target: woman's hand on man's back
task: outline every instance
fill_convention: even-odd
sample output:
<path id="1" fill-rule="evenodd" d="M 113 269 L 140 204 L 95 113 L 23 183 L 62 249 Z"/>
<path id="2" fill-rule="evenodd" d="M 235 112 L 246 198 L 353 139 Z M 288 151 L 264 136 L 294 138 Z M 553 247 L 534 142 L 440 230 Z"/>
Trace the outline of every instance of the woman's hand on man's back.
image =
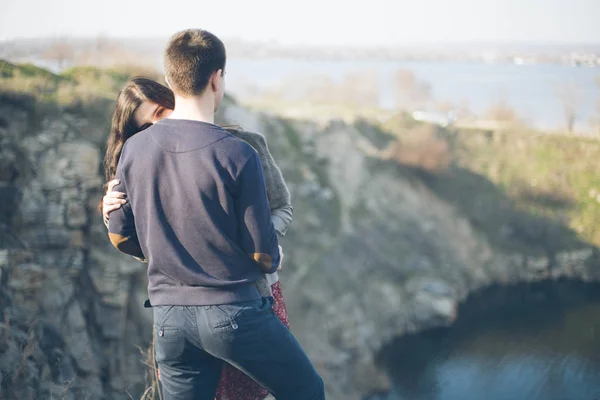
<path id="1" fill-rule="evenodd" d="M 125 193 L 114 191 L 115 186 L 121 182 L 115 179 L 108 183 L 107 192 L 102 201 L 102 209 L 103 219 L 106 225 L 109 219 L 109 214 L 113 211 L 118 209 L 128 201 L 125 198 Z"/>

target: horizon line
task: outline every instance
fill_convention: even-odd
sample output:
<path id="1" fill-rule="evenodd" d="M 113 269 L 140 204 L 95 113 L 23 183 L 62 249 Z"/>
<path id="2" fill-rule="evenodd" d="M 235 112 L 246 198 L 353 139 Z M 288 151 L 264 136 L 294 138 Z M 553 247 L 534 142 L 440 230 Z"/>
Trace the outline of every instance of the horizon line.
<path id="1" fill-rule="evenodd" d="M 430 41 L 431 40 L 421 41 L 406 41 L 394 43 L 388 43 L 376 42 L 369 44 L 348 44 L 324 43 L 320 44 L 308 43 L 289 43 L 283 42 L 273 39 L 251 40 L 242 38 L 238 36 L 222 36 L 223 42 L 236 42 L 250 44 L 272 46 L 287 46 L 296 48 L 384 48 L 410 46 L 466 46 L 489 45 L 514 46 L 600 46 L 600 40 L 596 41 L 547 41 L 535 40 L 529 41 L 523 40 L 493 39 Z M 96 35 L 73 35 L 55 34 L 57 35 L 33 36 L 5 37 L 0 37 L 0 43 L 5 43 L 23 41 L 66 40 L 96 40 L 100 39 L 111 40 L 130 40 L 134 41 L 147 40 L 168 40 L 171 35 L 126 36 L 98 34 Z"/>

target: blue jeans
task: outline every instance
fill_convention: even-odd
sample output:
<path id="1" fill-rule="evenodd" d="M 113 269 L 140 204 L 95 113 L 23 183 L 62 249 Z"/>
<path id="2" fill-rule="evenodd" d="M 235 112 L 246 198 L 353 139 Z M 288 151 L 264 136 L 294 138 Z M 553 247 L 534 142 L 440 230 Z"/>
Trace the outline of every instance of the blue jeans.
<path id="1" fill-rule="evenodd" d="M 164 400 L 214 400 L 224 360 L 241 370 L 269 391 L 277 400 L 320 400 L 325 398 L 323 382 L 305 353 L 291 333 L 274 314 L 271 308 L 272 297 L 253 301 L 233 304 L 205 306 L 154 306 L 155 353 L 160 373 L 160 381 Z"/>

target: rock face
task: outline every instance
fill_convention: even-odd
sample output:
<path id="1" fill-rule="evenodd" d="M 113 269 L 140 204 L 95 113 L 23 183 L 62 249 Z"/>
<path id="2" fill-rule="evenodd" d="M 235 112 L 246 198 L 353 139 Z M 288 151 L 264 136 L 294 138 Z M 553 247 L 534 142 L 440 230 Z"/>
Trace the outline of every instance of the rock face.
<path id="1" fill-rule="evenodd" d="M 146 348 L 149 343 L 151 316 L 139 307 L 143 293 L 135 288 L 144 286 L 145 272 L 142 264 L 122 256 L 107 243 L 105 229 L 96 210 L 102 183 L 100 172 L 101 149 L 77 129 L 78 121 L 69 115 L 44 118 L 41 124 L 33 127 L 24 113 L 16 111 L 1 132 L 0 152 L 2 176 L 1 190 L 4 201 L 0 204 L 2 228 L 0 258 L 1 287 L 0 370 L 2 381 L 0 398 L 30 399 L 47 398 L 83 399 L 128 398 L 126 392 L 141 392 L 145 385 L 145 370 L 138 347 Z"/>
<path id="2" fill-rule="evenodd" d="M 578 248 L 542 255 L 500 252 L 466 214 L 435 194 L 420 177 L 380 157 L 389 140 L 375 128 L 363 123 L 289 121 L 228 104 L 219 116 L 222 122 L 237 123 L 247 129 L 264 133 L 290 187 L 295 213 L 288 235 L 282 242 L 287 259 L 281 277 L 292 329 L 325 379 L 328 399 L 357 399 L 389 388 L 389 379 L 373 360 L 382 347 L 398 336 L 430 327 L 451 324 L 456 317 L 457 306 L 471 291 L 493 284 L 571 277 L 588 281 L 600 280 L 596 248 L 583 244 Z M 139 398 L 148 383 L 144 353 L 151 340 L 152 313 L 142 307 L 147 285 L 144 265 L 117 252 L 109 243 L 96 206 L 100 198 L 102 146 L 99 133 L 90 134 L 82 120 L 67 114 L 44 117 L 33 125 L 26 110 L 5 102 L 0 105 L 1 115 L 11 116 L 0 124 L 0 378 L 0 398 L 122 399 Z"/>

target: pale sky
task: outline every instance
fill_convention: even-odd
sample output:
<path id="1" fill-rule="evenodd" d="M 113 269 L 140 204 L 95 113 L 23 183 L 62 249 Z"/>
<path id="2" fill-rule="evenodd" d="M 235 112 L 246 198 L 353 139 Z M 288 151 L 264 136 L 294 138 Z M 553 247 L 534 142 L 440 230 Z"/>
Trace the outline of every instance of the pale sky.
<path id="1" fill-rule="evenodd" d="M 364 0 L 355 2 L 334 0 L 210 0 L 179 1 L 168 0 L 0 0 L 0 40 L 27 37 L 61 36 L 94 37 L 101 35 L 111 37 L 167 37 L 179 30 L 189 28 L 204 28 L 223 38 L 236 37 L 249 40 L 276 41 L 283 44 L 330 45 L 382 45 L 416 43 L 451 43 L 489 41 L 517 42 L 600 43 L 600 0 Z"/>

